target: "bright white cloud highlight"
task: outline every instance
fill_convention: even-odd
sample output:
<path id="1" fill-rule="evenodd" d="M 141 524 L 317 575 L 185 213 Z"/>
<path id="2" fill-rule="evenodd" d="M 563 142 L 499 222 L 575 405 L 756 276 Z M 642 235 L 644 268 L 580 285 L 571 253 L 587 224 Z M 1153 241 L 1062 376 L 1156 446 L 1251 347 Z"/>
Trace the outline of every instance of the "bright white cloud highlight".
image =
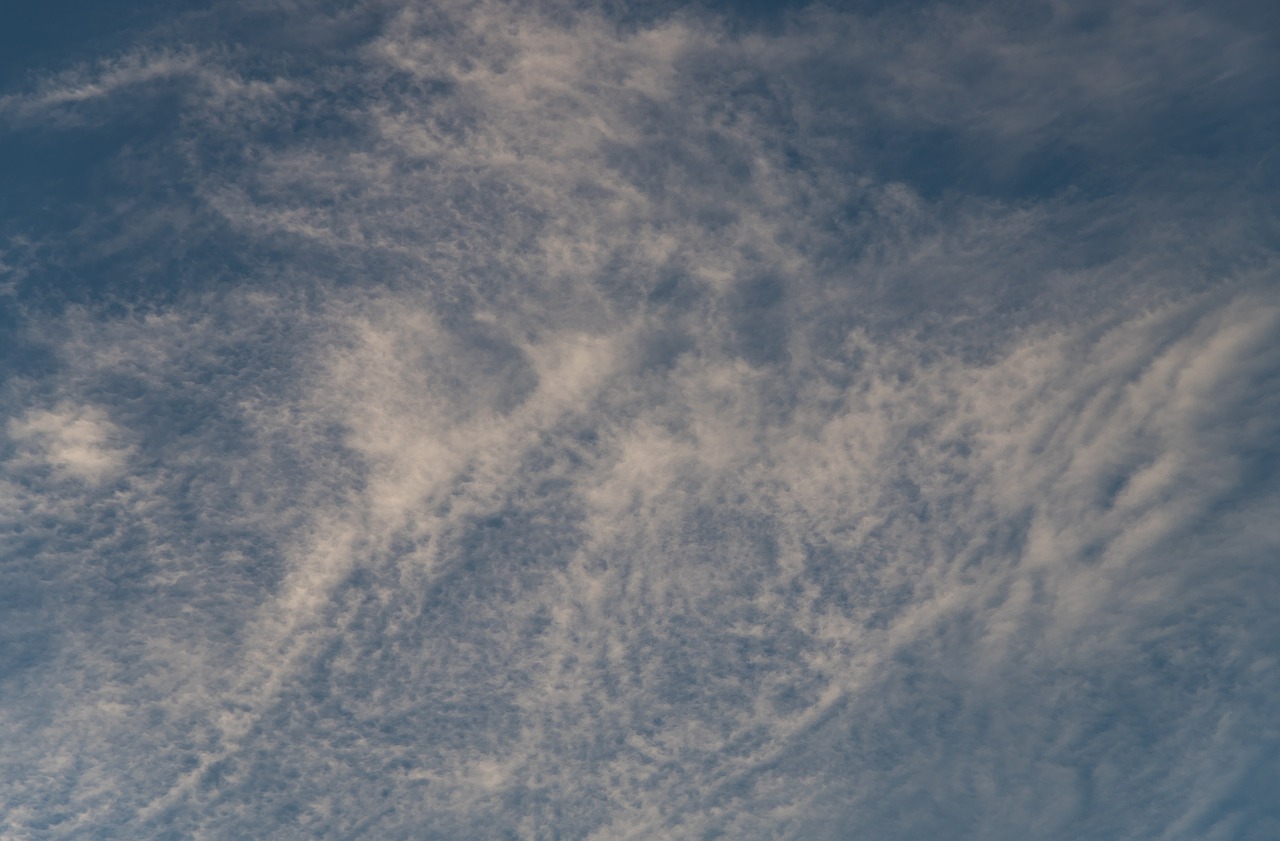
<path id="1" fill-rule="evenodd" d="M 63 404 L 49 410 L 33 410 L 16 419 L 10 420 L 8 426 L 9 437 L 18 444 L 18 454 L 15 466 L 43 467 L 57 474 L 95 483 L 121 472 L 129 451 L 123 431 L 110 422 L 102 411 L 94 407 Z"/>

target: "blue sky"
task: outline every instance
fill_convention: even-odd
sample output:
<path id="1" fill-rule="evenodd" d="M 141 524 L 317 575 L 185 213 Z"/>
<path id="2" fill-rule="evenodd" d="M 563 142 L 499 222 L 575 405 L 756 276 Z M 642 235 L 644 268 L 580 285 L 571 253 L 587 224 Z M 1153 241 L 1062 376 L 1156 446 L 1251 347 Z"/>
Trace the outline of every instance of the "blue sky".
<path id="1" fill-rule="evenodd" d="M 1280 285 L 1277 281 L 1280 91 L 1276 16 L 1267 3 L 682 4 L 241 0 L 205 3 L 34 3 L 0 12 L 0 831 L 4 839 L 1272 839 L 1278 836 L 1280 535 Z"/>

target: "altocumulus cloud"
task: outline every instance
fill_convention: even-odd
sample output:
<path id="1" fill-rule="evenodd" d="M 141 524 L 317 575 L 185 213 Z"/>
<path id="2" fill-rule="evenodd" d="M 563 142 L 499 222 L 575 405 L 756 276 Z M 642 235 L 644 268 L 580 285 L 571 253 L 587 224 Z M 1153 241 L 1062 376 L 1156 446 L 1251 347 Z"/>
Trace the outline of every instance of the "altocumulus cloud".
<path id="1" fill-rule="evenodd" d="M 0 92 L 6 196 L 0 203 L 5 416 L 1 431 L 0 836 L 17 839 L 106 838 L 983 838 L 1273 839 L 1277 834 L 1280 550 L 1280 296 L 1277 292 L 1276 38 L 1263 4 L 1075 3 L 734 7 L 482 2 L 221 3 L 143 20 L 91 55 L 72 39 Z"/>

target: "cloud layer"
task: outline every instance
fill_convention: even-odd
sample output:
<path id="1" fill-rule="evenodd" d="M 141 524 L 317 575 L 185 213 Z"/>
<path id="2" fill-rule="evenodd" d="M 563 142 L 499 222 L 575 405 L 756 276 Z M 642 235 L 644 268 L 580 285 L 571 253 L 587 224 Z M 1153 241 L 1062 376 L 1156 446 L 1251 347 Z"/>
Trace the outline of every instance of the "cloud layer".
<path id="1" fill-rule="evenodd" d="M 16 838 L 1061 838 L 1264 839 L 1280 827 L 1267 783 L 1280 772 L 1276 666 L 1280 313 L 1274 258 L 1276 163 L 1259 128 L 1275 118 L 1273 35 L 1188 4 L 917 5 L 897 10 L 796 7 L 751 17 L 723 9 L 481 3 L 225 4 L 166 17 L 118 55 L 79 56 L 0 93 L 5 149 L 53 150 L 12 180 L 0 225 L 5 304 L 0 659 L 0 835 Z"/>

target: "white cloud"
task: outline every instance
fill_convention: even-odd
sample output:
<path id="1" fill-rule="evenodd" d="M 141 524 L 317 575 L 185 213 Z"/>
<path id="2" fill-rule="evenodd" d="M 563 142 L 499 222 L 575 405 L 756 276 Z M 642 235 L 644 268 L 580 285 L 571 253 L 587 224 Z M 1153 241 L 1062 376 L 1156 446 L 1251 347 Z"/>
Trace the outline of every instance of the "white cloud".
<path id="1" fill-rule="evenodd" d="M 8 422 L 8 434 L 18 445 L 17 466 L 46 467 L 58 474 L 96 483 L 120 473 L 130 450 L 122 430 L 113 424 L 101 410 L 95 407 L 62 404 L 47 410 L 33 410 Z"/>
<path id="2" fill-rule="evenodd" d="M 44 81 L 38 90 L 28 94 L 9 94 L 0 98 L 0 113 L 8 112 L 12 119 L 26 121 L 47 115 L 54 109 L 105 100 L 131 88 L 158 81 L 172 80 L 188 76 L 199 67 L 198 57 L 190 52 L 164 50 L 157 53 L 136 51 L 105 61 L 94 67 L 82 66 L 71 69 Z"/>
<path id="3" fill-rule="evenodd" d="M 78 259 L 66 242 L 164 276 L 166 295 L 113 309 L 132 287 L 108 276 L 83 307 L 28 318 L 24 339 L 49 350 L 46 366 L 11 381 L 3 519 L 9 589 L 30 633 L 0 637 L 1 677 L 31 693 L 0 705 L 3 834 L 60 837 L 107 828 L 136 837 L 738 837 L 1196 837 L 1255 773 L 1238 768 L 1269 712 L 1274 480 L 1250 462 L 1274 454 L 1277 303 L 1271 265 L 1184 259 L 1210 240 L 1254 242 L 1239 213 L 1202 229 L 1154 192 L 1004 197 L 995 187 L 934 191 L 877 146 L 932 124 L 1018 157 L 1052 126 L 1106 146 L 1184 87 L 1223 77 L 1239 33 L 1206 14 L 1122 4 L 1097 35 L 1073 28 L 1066 7 L 1025 32 L 992 11 L 870 18 L 811 8 L 780 32 L 740 34 L 692 11 L 653 24 L 622 26 L 605 14 L 481 3 L 396 6 L 359 46 L 260 63 L 250 49 L 143 50 L 5 98 L 0 111 L 51 126 L 90 102 L 101 119 L 156 78 L 189 77 L 175 122 L 150 140 L 138 168 L 177 179 L 185 193 L 182 238 L 153 235 L 136 222 L 170 213 L 159 197 L 104 224 L 47 234 L 40 249 L 13 251 L 25 278 Z"/>

